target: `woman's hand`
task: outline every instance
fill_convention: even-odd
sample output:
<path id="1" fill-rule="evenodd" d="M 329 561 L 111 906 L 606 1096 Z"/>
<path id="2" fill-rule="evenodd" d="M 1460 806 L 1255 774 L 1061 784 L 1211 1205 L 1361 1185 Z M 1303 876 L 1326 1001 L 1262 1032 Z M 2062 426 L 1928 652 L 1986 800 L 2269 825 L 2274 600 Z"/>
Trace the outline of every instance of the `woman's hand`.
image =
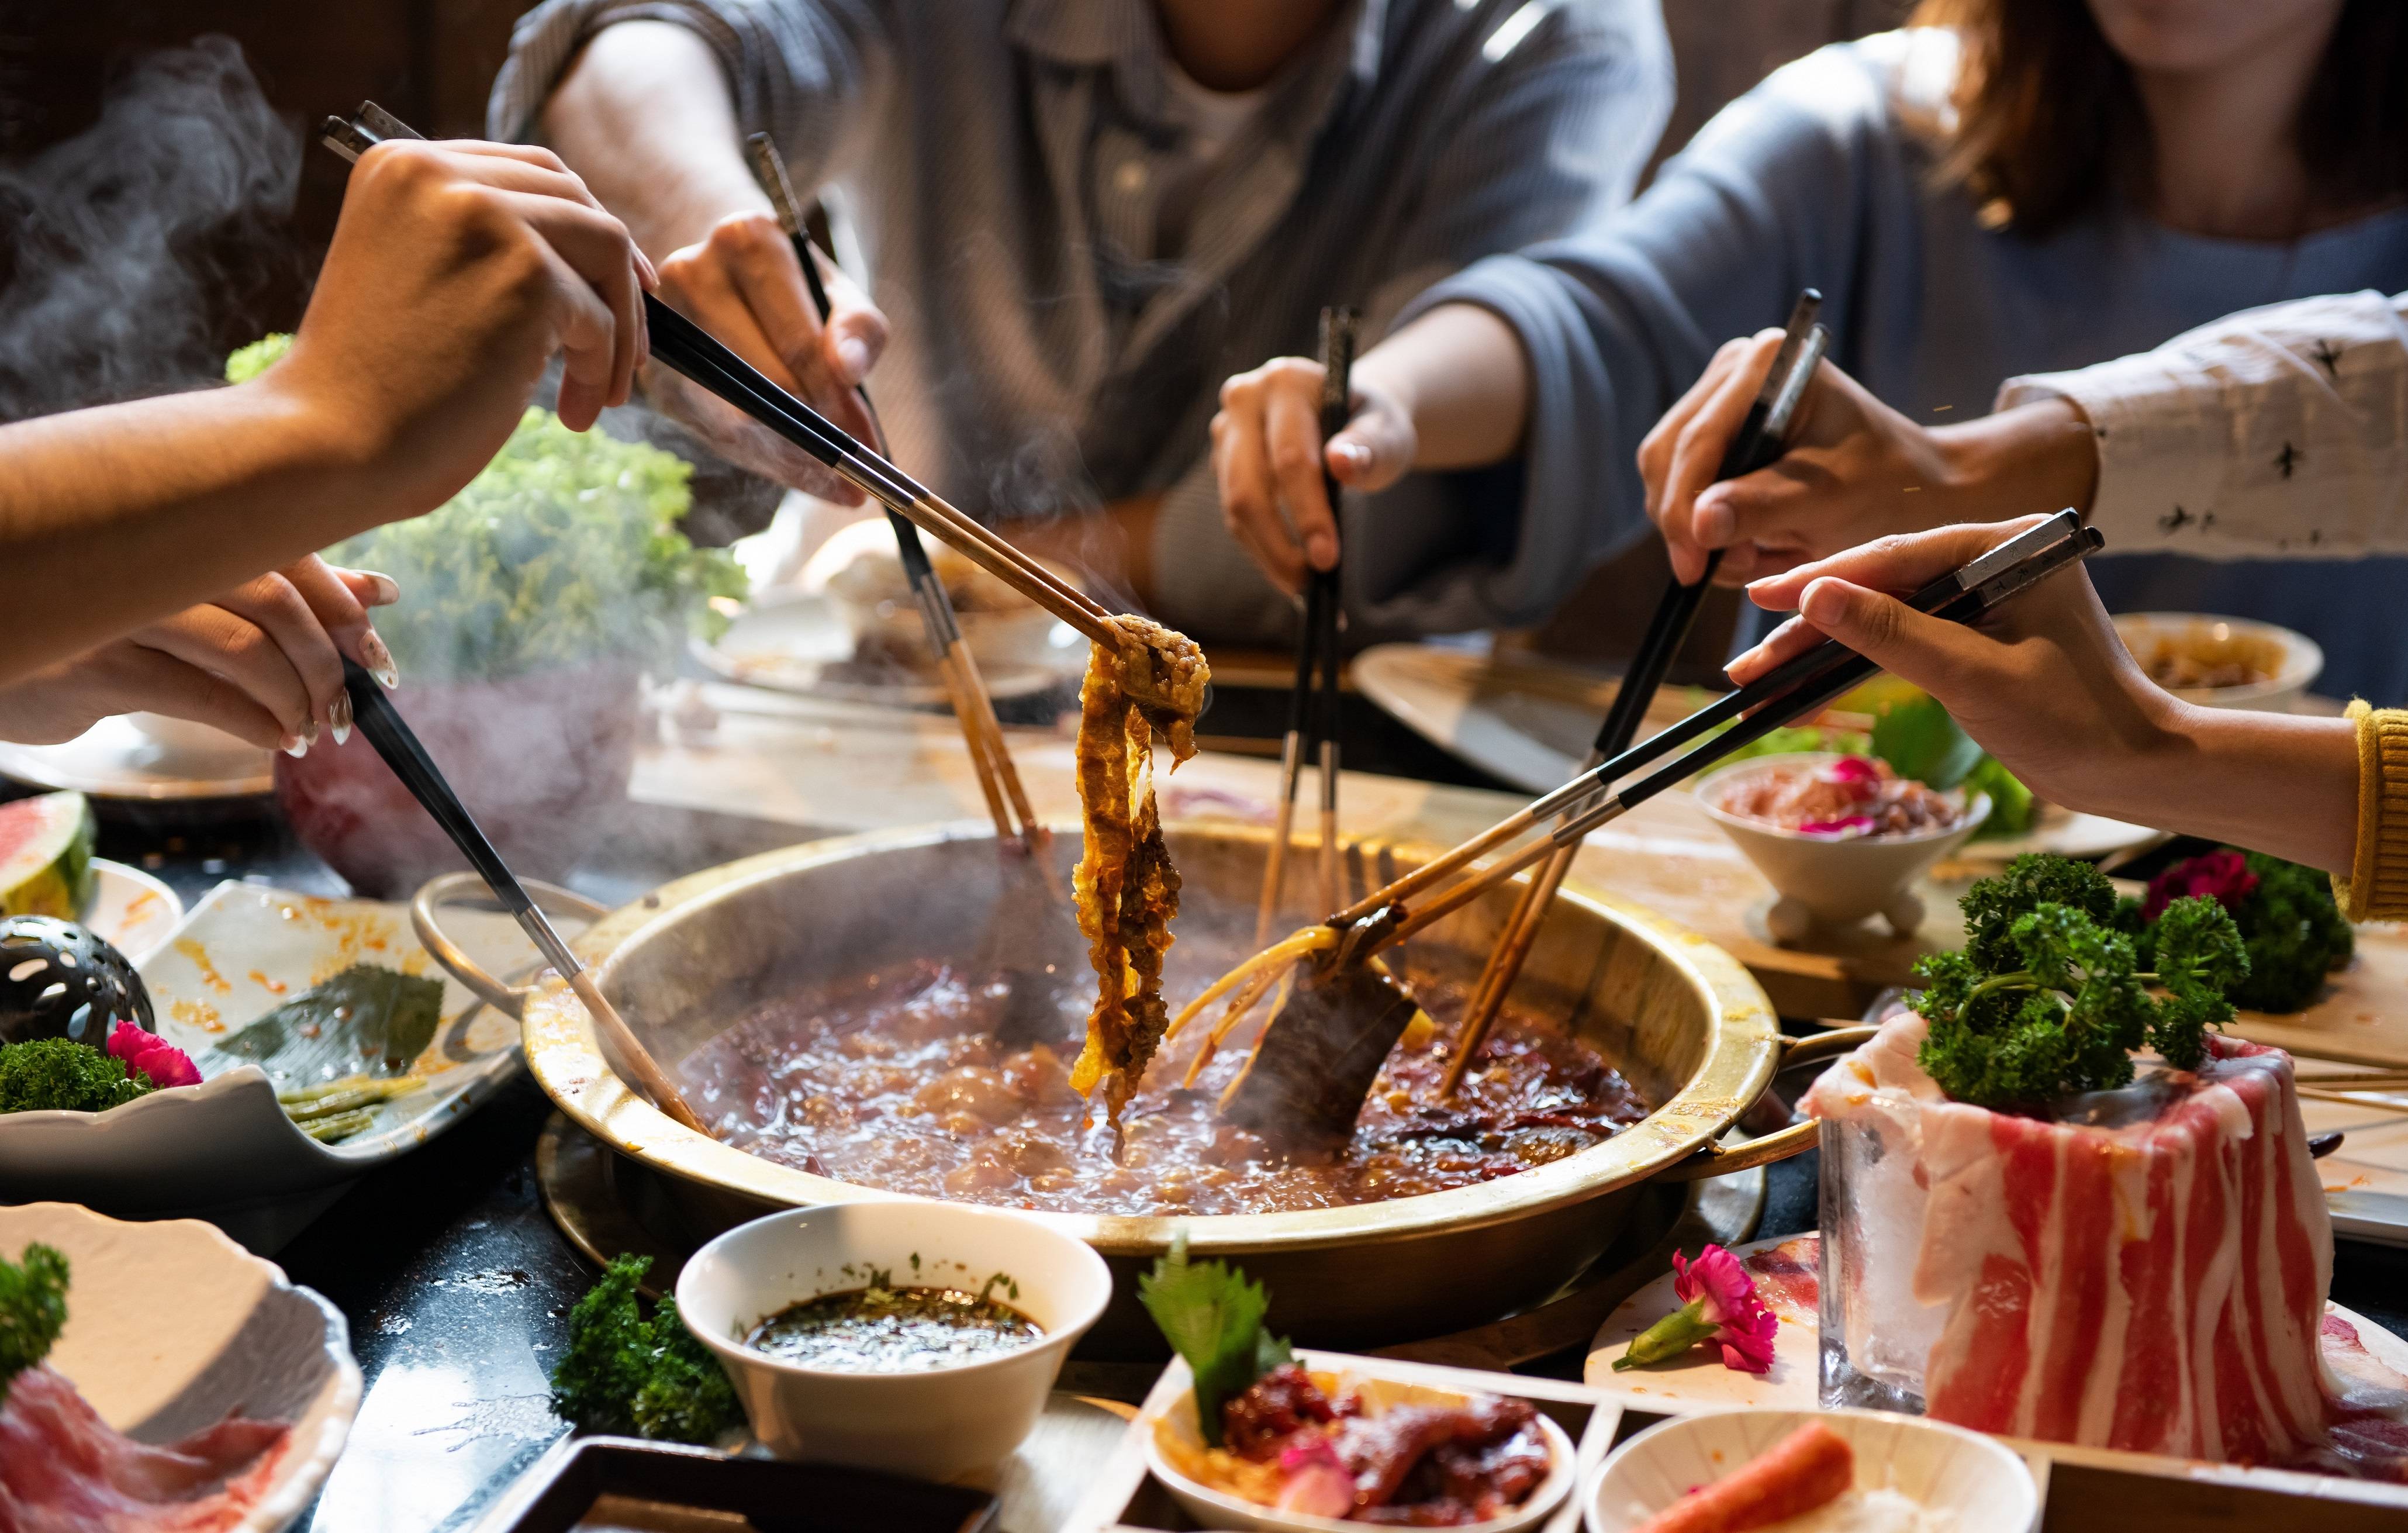
<path id="1" fill-rule="evenodd" d="M 1293 594 L 1303 590 L 1307 570 L 1328 570 L 1340 560 L 1339 527 L 1323 481 L 1325 469 L 1345 487 L 1372 493 L 1395 483 L 1413 466 L 1419 443 L 1411 414 L 1362 367 L 1351 380 L 1351 418 L 1343 429 L 1323 441 L 1319 414 L 1326 371 L 1317 361 L 1284 356 L 1224 382 L 1220 409 L 1211 423 L 1211 457 L 1226 523 L 1231 533 L 1273 581 Z"/>
<path id="2" fill-rule="evenodd" d="M 2117 636 L 2083 570 L 2060 570 L 1971 626 L 1921 614 L 1889 593 L 1916 589 L 2039 523 L 2034 517 L 2002 524 L 1966 524 L 1887 537 L 1750 584 L 1749 596 L 1764 609 L 1799 613 L 1730 665 L 1729 675 L 1742 685 L 1828 636 L 1940 699 L 1967 732 L 2043 798 L 2071 807 L 2123 815 L 2160 798 L 2193 711 L 2148 681 Z"/>
<path id="3" fill-rule="evenodd" d="M 1719 483 L 1713 478 L 1770 370 L 1783 333 L 1770 329 L 1722 347 L 1705 374 L 1643 439 L 1637 458 L 1646 488 L 1646 509 L 1666 538 L 1675 574 L 1685 582 L 1699 578 L 1711 550 L 1725 551 L 1716 583 L 1740 584 L 1892 534 L 2089 505 L 2096 476 L 2096 444 L 2080 412 L 2064 400 L 2049 400 L 1956 426 L 1926 429 L 1883 403 L 1828 362 L 1819 365 L 1792 423 L 1789 450 L 1770 466 Z"/>
<path id="4" fill-rule="evenodd" d="M 0 690 L 0 738 L 35 744 L 71 740 L 104 717 L 144 710 L 210 724 L 254 744 L 300 755 L 326 731 L 339 743 L 351 731 L 352 717 L 340 661 L 348 653 L 390 686 L 395 681 L 391 655 L 371 625 L 367 609 L 395 601 L 398 589 L 383 574 L 332 567 L 312 556 Z"/>
<path id="5" fill-rule="evenodd" d="M 831 316 L 824 325 L 810 294 L 792 242 L 770 211 L 738 211 L 719 220 L 702 239 L 671 252 L 659 265 L 660 296 L 735 351 L 770 380 L 867 444 L 876 440 L 868 415 L 854 389 L 870 372 L 888 339 L 887 319 L 848 278 L 824 263 L 821 269 L 831 301 Z M 865 496 L 809 455 L 666 367 L 647 366 L 643 384 L 653 401 L 692 426 L 724 456 L 767 477 L 840 505 L 861 504 Z"/>

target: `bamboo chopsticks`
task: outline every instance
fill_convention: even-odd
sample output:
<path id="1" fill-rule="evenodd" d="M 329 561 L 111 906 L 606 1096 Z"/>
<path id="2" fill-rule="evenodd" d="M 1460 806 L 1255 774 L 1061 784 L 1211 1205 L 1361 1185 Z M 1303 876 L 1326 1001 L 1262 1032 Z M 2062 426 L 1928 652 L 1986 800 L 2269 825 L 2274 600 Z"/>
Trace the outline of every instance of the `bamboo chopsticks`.
<path id="1" fill-rule="evenodd" d="M 1125 641 L 1105 609 L 998 536 L 946 502 L 804 403 L 785 393 L 720 341 L 648 293 L 643 301 L 653 357 L 815 459 L 866 494 L 943 539 L 1004 582 L 1093 641 L 1120 650 Z M 386 137 L 421 136 L 369 101 L 351 119 L 329 117 L 322 126 L 322 139 L 351 161 Z"/>
<path id="2" fill-rule="evenodd" d="M 1268 942 L 1281 895 L 1291 839 L 1297 793 L 1309 737 L 1317 734 L 1320 785 L 1319 909 L 1335 909 L 1340 894 L 1338 811 L 1342 661 L 1340 647 L 1342 614 L 1340 569 L 1311 571 L 1297 648 L 1297 662 L 1288 724 L 1283 742 L 1277 814 L 1258 904 L 1255 942 Z M 1320 317 L 1321 357 L 1325 372 L 1320 421 L 1323 442 L 1343 428 L 1350 416 L 1351 371 L 1359 323 L 1359 312 L 1350 308 L 1324 308 Z M 1334 517 L 1342 489 L 1324 463 L 1324 490 Z"/>
<path id="3" fill-rule="evenodd" d="M 1792 418 L 1828 343 L 1828 332 L 1814 322 L 1822 298 L 1811 287 L 1801 292 L 1756 400 L 1718 466 L 1717 480 L 1739 478 L 1778 458 Z M 1579 848 L 1577 841 L 1559 846 L 1533 874 L 1476 983 L 1439 1095 L 1444 1098 L 1455 1090 L 1505 1001 Z M 1583 770 L 1591 770 L 1628 748 L 1655 695 L 1687 638 L 1723 553 L 1713 551 L 1704 572 L 1694 585 L 1673 582 L 1666 591 L 1603 721 Z"/>
<path id="4" fill-rule="evenodd" d="M 1010 754 L 981 672 L 964 638 L 950 598 L 927 555 L 917 527 L 890 508 L 885 511 L 911 590 L 999 838 L 1017 840 L 1033 852 L 1046 833 L 1033 811 Z M 755 172 L 794 250 L 820 320 L 825 323 L 833 307 L 781 156 L 768 134 L 754 134 L 746 140 Z M 865 382 L 855 391 L 868 417 L 878 452 L 891 458 L 891 449 Z"/>

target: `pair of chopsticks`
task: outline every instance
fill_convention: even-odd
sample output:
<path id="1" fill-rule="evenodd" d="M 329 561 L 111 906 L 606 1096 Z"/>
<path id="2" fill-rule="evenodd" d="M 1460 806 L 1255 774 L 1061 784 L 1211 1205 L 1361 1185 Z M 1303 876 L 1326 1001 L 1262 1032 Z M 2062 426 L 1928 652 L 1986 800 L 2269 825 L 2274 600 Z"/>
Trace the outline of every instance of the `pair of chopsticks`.
<path id="1" fill-rule="evenodd" d="M 609 1052 L 615 1052 L 639 1084 L 664 1112 L 690 1129 L 708 1132 L 663 1070 L 595 983 L 591 974 L 515 877 L 424 750 L 380 684 L 360 665 L 347 657 L 343 661 L 346 689 L 359 730 L 407 788 L 446 833 L 554 969 L 565 979 L 595 1021 Z"/>
<path id="2" fill-rule="evenodd" d="M 1756 398 L 1717 467 L 1717 481 L 1739 478 L 1770 465 L 1781 455 L 1799 401 L 1828 347 L 1829 333 L 1815 321 L 1822 299 L 1818 290 L 1802 290 Z M 1719 566 L 1724 551 L 1712 551 L 1705 571 L 1695 584 L 1671 583 L 1661 599 L 1598 733 L 1583 771 L 1591 771 L 1629 748 L 1649 706 L 1692 631 L 1704 595 Z M 1503 929 L 1473 990 L 1440 1096 L 1453 1094 L 1504 1004 L 1580 845 L 1577 839 L 1558 847 L 1533 875 Z"/>
<path id="3" fill-rule="evenodd" d="M 1340 930 L 1382 918 L 1353 952 L 1358 957 L 1411 937 L 1560 848 L 1575 847 L 1587 834 L 1778 727 L 1815 713 L 1879 670 L 1874 664 L 1834 641 L 1828 640 L 1567 783 L 1496 825 L 1332 916 L 1325 925 Z M 1913 594 L 1908 603 L 1933 617 L 1970 624 L 2048 576 L 2103 547 L 2103 537 L 2067 509 Z M 1425 902 L 1417 896 L 1440 881 L 1552 821 L 1559 821 L 1541 839 L 1467 875 Z M 1618 790 L 1612 784 L 1669 755 L 1673 759 Z M 1730 727 L 1677 755 L 1671 753 L 1723 724 Z"/>
<path id="4" fill-rule="evenodd" d="M 801 450 L 877 502 L 939 537 L 1094 642 L 1120 652 L 1125 641 L 1105 609 L 1003 538 L 951 505 L 754 369 L 723 343 L 649 293 L 643 302 L 652 357 Z M 350 119 L 330 116 L 321 127 L 322 139 L 351 161 L 384 139 L 422 136 L 369 101 Z"/>
<path id="5" fill-rule="evenodd" d="M 1277 817 L 1259 898 L 1255 942 L 1268 942 L 1281 895 L 1308 734 L 1317 733 L 1320 787 L 1319 910 L 1336 909 L 1340 892 L 1338 816 L 1342 662 L 1340 646 L 1342 613 L 1340 568 L 1310 571 L 1297 656 L 1288 725 L 1283 742 Z M 1351 373 L 1361 316 L 1352 308 L 1325 308 L 1320 313 L 1320 350 L 1325 375 L 1320 406 L 1321 437 L 1325 443 L 1344 427 L 1350 416 Z M 1324 489 L 1334 518 L 1340 502 L 1341 487 L 1324 463 Z"/>
<path id="6" fill-rule="evenodd" d="M 1033 852 L 1044 836 L 1044 827 L 1034 814 L 1006 745 L 983 679 L 964 639 L 950 597 L 930 561 L 917 527 L 891 508 L 885 510 L 906 576 L 965 738 L 976 775 L 1000 839 L 1015 839 Z M 746 140 L 754 169 L 791 243 L 820 320 L 825 323 L 833 308 L 781 157 L 768 134 L 754 134 Z M 891 448 L 865 383 L 855 391 L 869 420 L 878 452 L 891 458 Z"/>

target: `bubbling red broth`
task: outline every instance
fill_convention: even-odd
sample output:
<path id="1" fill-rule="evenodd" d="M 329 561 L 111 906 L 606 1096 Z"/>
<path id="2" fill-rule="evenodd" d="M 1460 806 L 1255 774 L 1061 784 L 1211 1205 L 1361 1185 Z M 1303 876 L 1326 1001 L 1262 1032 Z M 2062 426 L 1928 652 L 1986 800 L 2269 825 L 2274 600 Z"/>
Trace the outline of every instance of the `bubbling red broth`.
<path id="1" fill-rule="evenodd" d="M 1085 1005 L 1075 973 L 968 969 L 924 960 L 770 1000 L 694 1051 L 676 1067 L 685 1097 L 719 1139 L 783 1165 L 883 1190 L 1054 1211 L 1134 1215 L 1251 1213 L 1332 1208 L 1446 1190 L 1508 1176 L 1602 1142 L 1649 1110 L 1628 1082 L 1589 1046 L 1509 1007 L 1452 1100 L 1437 1096 L 1466 987 L 1417 981 L 1415 992 L 1439 1027 L 1414 1027 L 1385 1063 L 1349 1139 L 1320 1148 L 1277 1147 L 1218 1118 L 1215 1106 L 1261 1024 L 1250 1018 L 1187 1087 L 1182 1082 L 1206 1030 L 1201 1024 L 1164 1046 L 1125 1112 L 1125 1152 L 1115 1161 L 1110 1127 L 1068 1084 Z"/>

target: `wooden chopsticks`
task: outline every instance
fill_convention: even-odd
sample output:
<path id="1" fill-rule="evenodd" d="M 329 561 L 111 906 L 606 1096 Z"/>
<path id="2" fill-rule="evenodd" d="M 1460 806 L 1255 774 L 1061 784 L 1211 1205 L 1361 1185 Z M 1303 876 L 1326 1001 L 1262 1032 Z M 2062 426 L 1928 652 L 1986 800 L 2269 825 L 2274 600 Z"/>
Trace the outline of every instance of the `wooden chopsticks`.
<path id="1" fill-rule="evenodd" d="M 1778 459 L 1799 401 L 1828 344 L 1828 332 L 1815 322 L 1822 295 L 1809 287 L 1797 299 L 1783 339 L 1753 405 L 1718 466 L 1717 480 L 1740 478 Z M 1577 840 L 1557 847 L 1531 877 L 1475 984 L 1440 1093 L 1441 1098 L 1455 1092 L 1509 995 L 1580 844 Z M 1669 585 L 1598 730 L 1584 770 L 1588 772 L 1628 748 L 1670 667 L 1685 644 L 1723 552 L 1712 551 L 1705 570 L 1696 583 Z"/>
<path id="2" fill-rule="evenodd" d="M 1015 839 L 1033 852 L 1045 836 L 1044 826 L 1035 816 L 1008 750 L 983 679 L 961 632 L 949 595 L 930 562 L 917 527 L 890 508 L 885 512 L 911 590 L 999 838 Z M 833 308 L 781 157 L 768 134 L 754 134 L 746 140 L 755 172 L 794 250 L 820 320 L 825 323 Z M 854 390 L 868 417 L 878 452 L 891 459 L 892 451 L 865 382 Z"/>
<path id="3" fill-rule="evenodd" d="M 998 536 L 949 504 L 761 374 L 724 344 L 649 293 L 642 299 L 654 358 L 800 449 L 863 493 L 944 540 L 1031 601 L 1057 617 L 1094 642 L 1120 650 L 1125 641 L 1105 609 Z M 369 101 L 351 119 L 329 117 L 322 126 L 322 139 L 352 161 L 383 138 L 421 136 Z"/>
<path id="4" fill-rule="evenodd" d="M 1317 734 L 1320 785 L 1319 909 L 1335 909 L 1340 896 L 1338 800 L 1340 766 L 1342 585 L 1340 567 L 1310 571 L 1299 636 L 1288 725 L 1283 742 L 1277 817 L 1259 898 L 1255 942 L 1268 942 L 1282 891 L 1301 768 L 1310 736 Z M 1350 417 L 1351 373 L 1360 317 L 1352 308 L 1325 308 L 1320 314 L 1321 358 L 1325 372 L 1320 411 L 1323 442 L 1343 428 Z M 1340 502 L 1341 487 L 1324 463 L 1324 489 L 1334 518 Z"/>
<path id="5" fill-rule="evenodd" d="M 1487 830 L 1336 914 L 1326 924 L 1341 930 L 1380 915 L 1385 927 L 1353 949 L 1358 957 L 1411 937 L 1535 863 L 1772 730 L 1816 712 L 1878 671 L 1873 663 L 1828 639 L 1669 728 L 1563 785 Z M 1971 623 L 2046 577 L 2098 550 L 2104 538 L 2066 509 L 1906 598 L 1918 609 L 1947 621 Z M 1469 873 L 1426 901 L 1420 893 L 1552 820 L 1558 822 L 1544 838 Z M 1724 723 L 1730 726 L 1618 789 L 1612 785 Z"/>
<path id="6" fill-rule="evenodd" d="M 616 1053 L 643 1090 L 664 1112 L 690 1129 L 708 1132 L 679 1092 L 593 980 L 592 976 L 519 881 L 426 752 L 382 689 L 363 667 L 347 657 L 343 661 L 346 688 L 360 732 L 454 843 L 555 970 L 566 980 L 595 1020 L 608 1052 Z"/>

